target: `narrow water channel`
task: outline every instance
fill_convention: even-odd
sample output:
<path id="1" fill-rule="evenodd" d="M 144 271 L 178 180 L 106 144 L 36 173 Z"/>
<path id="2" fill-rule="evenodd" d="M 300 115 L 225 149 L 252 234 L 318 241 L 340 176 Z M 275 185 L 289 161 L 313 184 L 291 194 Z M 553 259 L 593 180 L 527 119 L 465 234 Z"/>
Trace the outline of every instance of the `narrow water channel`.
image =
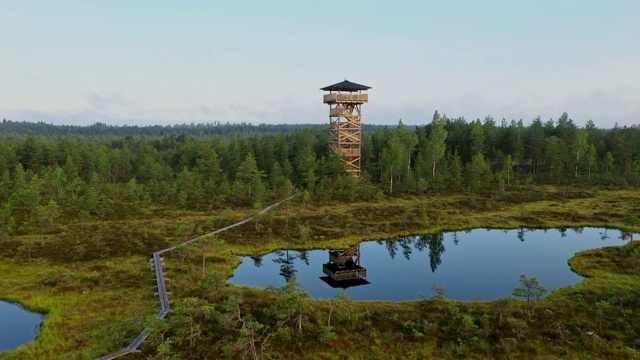
<path id="1" fill-rule="evenodd" d="M 524 228 L 509 230 L 481 229 L 407 237 L 391 240 L 362 242 L 359 247 L 359 265 L 366 270 L 366 281 L 353 286 L 346 282 L 328 282 L 322 268 L 329 262 L 329 250 L 296 251 L 284 250 L 260 256 L 242 257 L 242 262 L 229 280 L 232 284 L 258 287 L 281 286 L 295 275 L 302 287 L 314 298 L 331 298 L 344 288 L 350 297 L 361 300 L 377 300 L 400 301 L 421 299 L 421 294 L 427 297 L 436 295 L 430 287 L 435 283 L 442 283 L 446 289 L 446 298 L 466 301 L 487 300 L 508 296 L 518 284 L 520 274 L 537 277 L 540 283 L 551 290 L 581 282 L 583 278 L 573 272 L 567 262 L 575 253 L 583 250 L 608 246 L 622 245 L 628 241 L 623 232 L 609 229 L 591 228 L 533 230 Z"/>
<path id="2" fill-rule="evenodd" d="M 44 314 L 33 312 L 25 309 L 17 304 L 0 301 L 0 352 L 11 350 L 26 344 L 34 340 L 39 332 L 41 323 L 45 316 Z"/>

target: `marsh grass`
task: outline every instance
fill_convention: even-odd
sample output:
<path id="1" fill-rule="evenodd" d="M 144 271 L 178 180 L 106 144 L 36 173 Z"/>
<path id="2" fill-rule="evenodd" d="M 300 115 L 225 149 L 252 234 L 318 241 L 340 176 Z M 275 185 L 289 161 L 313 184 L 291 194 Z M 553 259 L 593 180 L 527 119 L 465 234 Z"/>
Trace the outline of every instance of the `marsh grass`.
<path id="1" fill-rule="evenodd" d="M 636 242 L 624 246 L 586 251 L 568 260 L 575 272 L 587 277 L 582 283 L 555 291 L 537 305 L 533 324 L 517 322 L 526 317 L 522 302 L 499 303 L 439 301 L 432 299 L 402 303 L 374 302 L 349 302 L 349 314 L 359 314 L 358 321 L 349 321 L 344 303 L 332 321 L 335 335 L 322 343 L 315 334 L 321 334 L 334 300 L 314 301 L 308 334 L 292 342 L 278 342 L 270 351 L 279 358 L 295 358 L 304 350 L 305 358 L 332 359 L 337 356 L 356 359 L 385 358 L 407 359 L 414 358 L 589 358 L 637 356 L 640 288 L 636 266 L 640 249 Z M 180 224 L 192 224 L 195 236 L 246 218 L 254 209 L 219 210 L 214 212 L 184 211 L 149 206 L 137 212 L 127 212 L 127 217 L 106 221 L 72 220 L 60 225 L 56 231 L 45 235 L 45 246 L 35 245 L 30 262 L 22 244 L 29 241 L 37 243 L 39 236 L 26 234 L 13 237 L 0 246 L 0 299 L 18 302 L 29 309 L 48 313 L 37 340 L 15 351 L 0 353 L 0 359 L 35 359 L 94 358 L 116 350 L 125 345 L 142 330 L 144 319 L 158 311 L 154 277 L 148 261 L 152 252 L 183 240 L 175 235 Z M 257 316 L 273 294 L 260 289 L 230 286 L 224 282 L 239 263 L 238 255 L 264 254 L 281 249 L 343 248 L 364 240 L 387 239 L 416 234 L 484 228 L 552 228 L 593 226 L 628 230 L 621 219 L 640 212 L 640 193 L 629 190 L 587 190 L 568 188 L 536 187 L 509 192 L 457 195 L 436 195 L 420 197 L 386 197 L 370 202 L 303 204 L 298 199 L 289 208 L 288 227 L 284 209 L 277 209 L 261 218 L 258 225 L 251 223 L 218 235 L 225 243 L 224 250 L 205 247 L 207 261 L 205 272 L 216 286 L 202 282 L 200 245 L 165 254 L 168 287 L 175 307 L 184 297 L 197 296 L 219 302 L 230 294 L 240 291 Z M 143 358 L 155 351 L 151 343 L 131 359 Z M 299 225 L 307 226 L 311 233 L 303 239 L 299 232 Z"/>

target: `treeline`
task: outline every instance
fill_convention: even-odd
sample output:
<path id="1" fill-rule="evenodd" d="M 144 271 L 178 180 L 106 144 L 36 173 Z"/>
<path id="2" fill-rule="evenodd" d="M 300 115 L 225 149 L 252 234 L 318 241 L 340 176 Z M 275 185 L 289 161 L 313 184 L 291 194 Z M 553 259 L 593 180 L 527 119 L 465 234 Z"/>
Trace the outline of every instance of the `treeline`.
<path id="1" fill-rule="evenodd" d="M 148 126 L 126 125 L 122 126 L 105 124 L 100 122 L 87 126 L 77 125 L 56 125 L 43 122 L 21 122 L 4 119 L 0 124 L 0 133 L 13 136 L 32 135 L 50 137 L 71 135 L 88 136 L 112 136 L 116 137 L 133 136 L 140 136 L 159 137 L 182 134 L 192 136 L 250 136 L 261 134 L 286 133 L 291 133 L 315 126 L 307 124 L 263 124 L 255 125 L 243 122 L 238 124 L 215 122 L 211 123 L 164 125 L 152 125 Z"/>
<path id="2" fill-rule="evenodd" d="M 362 159 L 366 177 L 385 186 L 389 192 L 401 191 L 418 192 L 433 190 L 453 190 L 506 189 L 509 185 L 548 184 L 568 185 L 577 184 L 615 186 L 638 186 L 640 182 L 640 130 L 637 125 L 620 127 L 616 125 L 613 129 L 597 129 L 591 120 L 581 129 L 564 113 L 557 119 L 544 122 L 538 117 L 527 127 L 521 120 L 508 122 L 504 118 L 499 125 L 492 117 L 467 123 L 463 118 L 451 119 L 436 112 L 430 124 L 409 131 L 401 125 L 393 129 L 382 129 L 370 137 L 364 136 Z"/>
<path id="3" fill-rule="evenodd" d="M 340 199 L 344 201 L 377 198 L 382 192 L 415 194 L 452 191 L 505 191 L 511 187 L 544 184 L 620 187 L 637 187 L 640 183 L 640 129 L 636 126 L 600 130 L 590 122 L 582 129 L 564 114 L 556 121 L 535 119 L 528 127 L 519 121 L 497 123 L 491 118 L 467 122 L 462 118 L 450 119 L 436 112 L 430 124 L 409 129 L 401 123 L 394 127 L 381 127 L 371 134 L 363 133 L 362 152 L 362 181 L 358 183 L 344 172 L 340 160 L 329 155 L 326 128 L 314 127 L 298 131 L 250 136 L 193 136 L 184 134 L 159 137 L 132 136 L 99 138 L 78 136 L 3 136 L 0 145 L 0 232 L 6 235 L 11 224 L 42 229 L 52 222 L 57 213 L 75 217 L 82 215 L 104 217 L 123 215 L 123 208 L 135 209 L 136 204 L 160 204 L 195 209 L 256 206 L 292 192 L 295 188 L 308 190 L 316 200 Z"/>
<path id="4" fill-rule="evenodd" d="M 301 124 L 261 124 L 255 125 L 243 122 L 238 124 L 216 122 L 210 123 L 138 126 L 134 125 L 130 126 L 126 125 L 122 126 L 110 125 L 98 122 L 89 126 L 73 125 L 57 125 L 40 122 L 21 122 L 4 119 L 0 124 L 0 134 L 18 137 L 29 135 L 48 137 L 66 136 L 70 135 L 104 137 L 115 137 L 136 136 L 159 137 L 174 135 L 185 135 L 199 137 L 219 136 L 224 137 L 242 136 L 246 137 L 264 134 L 292 133 L 307 129 L 319 130 L 324 129 L 325 125 Z M 364 124 L 363 129 L 365 133 L 372 133 L 377 129 L 383 127 L 380 125 Z"/>

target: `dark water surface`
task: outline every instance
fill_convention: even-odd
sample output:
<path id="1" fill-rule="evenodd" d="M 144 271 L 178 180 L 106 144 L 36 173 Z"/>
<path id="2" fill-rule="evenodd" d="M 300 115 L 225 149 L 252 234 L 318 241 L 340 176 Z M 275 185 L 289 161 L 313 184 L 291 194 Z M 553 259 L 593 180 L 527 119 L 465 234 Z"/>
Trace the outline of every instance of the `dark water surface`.
<path id="1" fill-rule="evenodd" d="M 26 344 L 34 340 L 39 331 L 40 324 L 45 315 L 29 311 L 16 304 L 3 301 L 0 301 L 0 352 L 8 350 L 12 350 L 18 347 Z"/>
<path id="2" fill-rule="evenodd" d="M 576 252 L 606 246 L 622 245 L 628 241 L 620 238 L 627 235 L 618 230 L 594 228 L 533 230 L 527 229 L 501 230 L 476 229 L 476 230 L 407 237 L 388 241 L 368 241 L 360 244 L 360 265 L 367 269 L 368 284 L 347 288 L 346 292 L 350 297 L 361 300 L 383 300 L 398 301 L 419 299 L 421 293 L 428 297 L 436 294 L 429 287 L 437 281 L 445 285 L 447 298 L 459 300 L 489 300 L 510 295 L 517 285 L 520 274 L 537 277 L 540 283 L 551 290 L 579 283 L 584 279 L 570 270 L 567 262 Z M 289 250 L 276 252 L 261 256 L 241 257 L 243 262 L 234 272 L 234 276 L 230 280 L 233 284 L 260 287 L 284 285 L 288 279 L 295 275 L 303 288 L 309 292 L 313 298 L 332 298 L 343 289 L 333 288 L 323 281 L 323 264 L 329 261 L 328 250 L 296 251 Z"/>

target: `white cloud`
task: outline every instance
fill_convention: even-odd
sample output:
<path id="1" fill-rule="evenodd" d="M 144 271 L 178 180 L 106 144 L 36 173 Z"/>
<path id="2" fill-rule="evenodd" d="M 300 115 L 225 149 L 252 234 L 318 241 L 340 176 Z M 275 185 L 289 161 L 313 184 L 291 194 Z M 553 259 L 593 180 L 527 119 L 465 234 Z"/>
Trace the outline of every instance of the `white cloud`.
<path id="1" fill-rule="evenodd" d="M 401 118 L 405 124 L 423 125 L 431 121 L 435 110 L 452 118 L 463 117 L 467 120 L 483 119 L 489 114 L 499 123 L 501 119 L 521 119 L 527 124 L 538 115 L 544 120 L 551 118 L 556 119 L 565 111 L 581 127 L 591 118 L 598 127 L 609 128 L 616 122 L 622 125 L 640 124 L 640 102 L 635 101 L 640 97 L 638 89 L 620 87 L 589 91 L 562 98 L 538 94 L 527 96 L 516 94 L 509 98 L 496 99 L 484 94 L 469 91 L 452 98 L 432 98 L 400 104 L 373 102 L 363 105 L 363 123 L 395 125 Z M 74 124 L 87 125 L 97 122 L 113 124 L 135 124 L 139 125 L 212 122 L 216 121 L 236 123 L 240 122 L 261 123 L 303 123 L 322 124 L 328 121 L 328 106 L 320 102 L 288 98 L 272 104 L 265 101 L 261 104 L 249 104 L 240 100 L 218 103 L 183 104 L 178 101 L 145 100 L 129 98 L 119 92 L 103 95 L 94 92 L 85 96 L 86 107 L 75 110 L 59 110 L 53 111 L 21 110 L 0 112 L 0 116 L 19 121 L 41 121 L 59 124 Z"/>
<path id="2" fill-rule="evenodd" d="M 101 112 L 108 112 L 113 111 L 117 109 L 126 107 L 128 104 L 124 96 L 120 93 L 114 93 L 106 96 L 102 96 L 94 92 L 86 96 L 86 99 L 93 108 L 95 110 Z"/>

